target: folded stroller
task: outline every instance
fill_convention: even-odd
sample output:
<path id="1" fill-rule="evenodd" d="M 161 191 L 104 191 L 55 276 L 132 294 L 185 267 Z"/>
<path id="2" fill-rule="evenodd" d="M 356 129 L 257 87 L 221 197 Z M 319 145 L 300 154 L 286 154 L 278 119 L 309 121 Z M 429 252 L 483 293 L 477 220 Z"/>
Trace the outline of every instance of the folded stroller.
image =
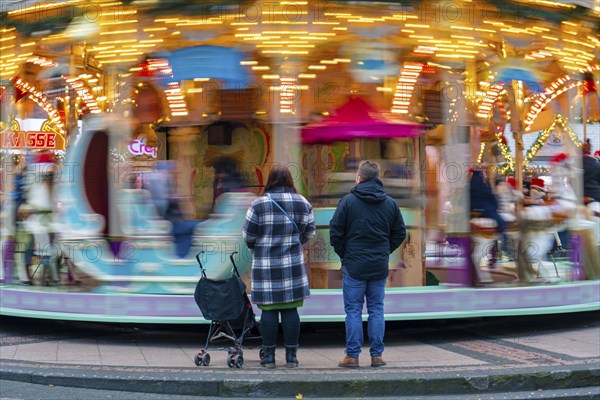
<path id="1" fill-rule="evenodd" d="M 233 257 L 238 252 L 234 252 L 229 256 L 233 267 L 231 277 L 221 280 L 215 280 L 207 278 L 205 270 L 199 257 L 204 251 L 195 255 L 201 270 L 201 277 L 196 287 L 194 298 L 204 318 L 211 321 L 205 346 L 194 358 L 195 364 L 199 366 L 208 366 L 210 362 L 210 356 L 208 352 L 209 342 L 219 337 L 226 337 L 232 340 L 235 345 L 228 350 L 227 365 L 231 368 L 241 368 L 244 364 L 242 345 L 244 337 L 257 325 L 251 303 L 246 292 L 246 286 L 240 276 Z M 241 326 L 238 336 L 235 329 Z"/>

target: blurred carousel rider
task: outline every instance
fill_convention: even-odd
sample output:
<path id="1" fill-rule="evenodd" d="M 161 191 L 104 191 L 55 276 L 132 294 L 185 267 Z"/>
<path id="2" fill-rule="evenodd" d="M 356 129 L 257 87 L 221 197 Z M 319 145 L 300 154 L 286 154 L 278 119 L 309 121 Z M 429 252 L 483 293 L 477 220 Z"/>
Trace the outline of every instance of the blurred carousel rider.
<path id="1" fill-rule="evenodd" d="M 10 192 L 10 202 L 6 201 L 5 210 L 9 215 L 6 220 L 13 224 L 9 229 L 15 233 L 15 264 L 19 275 L 19 279 L 22 284 L 31 284 L 31 278 L 28 271 L 27 266 L 32 264 L 33 250 L 33 236 L 23 228 L 23 222 L 30 216 L 30 209 L 24 206 L 27 194 L 25 168 L 27 162 L 23 161 L 14 163 L 14 177 L 13 188 Z"/>
<path id="2" fill-rule="evenodd" d="M 149 176 L 148 183 L 148 188 L 157 211 L 161 217 L 171 222 L 173 239 L 176 246 L 176 252 L 178 256 L 182 258 L 186 256 L 192 244 L 192 236 L 199 220 L 185 220 L 175 188 L 174 183 L 176 181 L 175 170 L 175 164 L 171 161 L 159 161 L 154 172 Z"/>
<path id="3" fill-rule="evenodd" d="M 12 223 L 11 230 L 16 228 L 17 219 L 17 211 L 21 205 L 25 202 L 26 187 L 24 168 L 25 170 L 25 162 L 14 161 L 12 172 L 14 173 L 13 190 L 7 190 L 8 193 L 4 194 L 0 193 L 2 195 L 4 211 L 8 216 L 6 220 Z M 0 189 L 2 188 L 5 183 L 0 185 Z"/>
<path id="4" fill-rule="evenodd" d="M 484 178 L 482 171 L 474 170 L 472 172 L 470 183 L 470 196 L 471 212 L 479 213 L 481 218 L 489 218 L 495 220 L 498 225 L 497 229 L 499 233 L 503 233 L 505 231 L 506 223 L 502 217 L 498 214 L 498 202 L 490 187 Z"/>
<path id="5" fill-rule="evenodd" d="M 548 193 L 547 189 L 545 187 L 545 181 L 541 178 L 533 178 L 530 180 L 528 197 L 525 202 L 525 205 L 543 205 Z"/>
<path id="6" fill-rule="evenodd" d="M 168 219 L 169 206 L 171 201 L 174 196 L 175 189 L 173 183 L 173 174 L 174 166 L 172 162 L 168 161 L 158 161 L 154 172 L 150 173 L 147 182 L 147 189 L 150 191 L 152 200 L 156 208 L 158 214 L 164 219 Z"/>
<path id="7" fill-rule="evenodd" d="M 516 188 L 516 180 L 512 176 L 503 181 L 499 182 L 496 187 L 496 192 L 498 203 L 498 212 L 503 219 L 507 222 L 514 222 L 516 219 L 516 203 L 522 199 L 523 195 Z"/>
<path id="8" fill-rule="evenodd" d="M 216 159 L 213 165 L 215 175 L 213 183 L 213 203 L 211 209 L 213 209 L 218 198 L 223 193 L 243 190 L 246 186 L 240 169 L 236 160 L 231 157 L 223 156 Z"/>

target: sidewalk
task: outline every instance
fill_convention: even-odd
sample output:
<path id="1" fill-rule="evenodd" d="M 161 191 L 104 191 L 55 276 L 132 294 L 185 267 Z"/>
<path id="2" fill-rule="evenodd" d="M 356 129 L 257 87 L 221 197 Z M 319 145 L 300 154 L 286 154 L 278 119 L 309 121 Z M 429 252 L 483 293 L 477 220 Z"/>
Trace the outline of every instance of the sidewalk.
<path id="1" fill-rule="evenodd" d="M 0 378 L 35 383 L 103 389 L 116 389 L 136 392 L 234 397 L 270 398 L 274 397 L 293 398 L 299 394 L 305 397 L 366 397 L 482 394 L 576 388 L 597 388 L 600 384 L 600 325 L 597 312 L 543 317 L 497 318 L 493 320 L 452 321 L 440 329 L 437 323 L 406 326 L 402 323 L 388 324 L 385 357 L 388 367 L 371 369 L 367 346 L 363 350 L 358 371 L 337 368 L 337 361 L 343 357 L 344 325 L 304 325 L 298 355 L 300 368 L 267 370 L 260 367 L 258 352 L 259 340 L 245 341 L 244 366 L 240 369 L 226 367 L 228 341 L 209 349 L 211 362 L 209 367 L 196 367 L 192 359 L 205 342 L 206 327 L 137 327 L 79 323 L 65 323 L 39 320 L 23 328 L 21 320 L 4 318 L 0 346 Z M 276 352 L 278 365 L 285 366 L 283 346 Z"/>

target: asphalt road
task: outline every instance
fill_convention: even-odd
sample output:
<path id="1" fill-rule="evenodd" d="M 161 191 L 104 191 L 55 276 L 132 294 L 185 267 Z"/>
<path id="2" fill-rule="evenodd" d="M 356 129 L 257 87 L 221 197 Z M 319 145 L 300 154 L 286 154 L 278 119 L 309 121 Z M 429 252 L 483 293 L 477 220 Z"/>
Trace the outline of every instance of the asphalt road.
<path id="1" fill-rule="evenodd" d="M 12 381 L 0 380 L 0 400 L 141 400 L 197 400 L 201 398 L 205 400 L 214 400 L 219 399 L 212 397 L 156 394 L 150 393 L 135 393 L 119 391 L 86 389 L 66 387 L 39 385 Z M 499 393 L 480 395 L 456 396 L 403 397 L 369 398 L 373 400 L 500 400 L 543 399 L 600 399 L 600 387 L 590 388 L 544 391 L 505 393 Z M 245 398 L 227 398 L 231 400 L 248 400 Z M 330 398 L 323 400 L 340 400 Z M 280 398 L 275 400 L 284 400 Z"/>

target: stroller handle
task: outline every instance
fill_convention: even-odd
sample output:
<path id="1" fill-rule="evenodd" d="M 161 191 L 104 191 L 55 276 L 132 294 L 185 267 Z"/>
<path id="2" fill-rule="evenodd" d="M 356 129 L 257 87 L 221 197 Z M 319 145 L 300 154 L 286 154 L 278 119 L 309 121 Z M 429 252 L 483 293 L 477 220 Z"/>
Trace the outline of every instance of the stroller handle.
<path id="1" fill-rule="evenodd" d="M 200 252 L 196 254 L 196 259 L 198 263 L 203 277 L 205 278 L 207 277 L 206 274 L 205 270 L 201 262 L 200 258 L 200 254 L 202 254 L 206 252 L 204 251 L 200 251 Z"/>
<path id="2" fill-rule="evenodd" d="M 204 268 L 200 259 L 200 255 L 204 253 L 205 253 L 205 251 L 201 251 L 196 254 L 196 259 L 198 263 L 203 277 L 206 278 L 206 273 L 205 268 Z M 238 277 L 241 277 L 238 270 L 234 260 L 234 255 L 238 253 L 239 252 L 235 251 L 230 254 L 230 259 L 233 266 L 233 270 Z"/>
<path id="3" fill-rule="evenodd" d="M 235 273 L 238 277 L 241 277 L 238 270 L 234 260 L 234 255 L 238 253 L 239 252 L 235 251 L 230 254 L 230 259 L 233 266 L 233 269 Z"/>

